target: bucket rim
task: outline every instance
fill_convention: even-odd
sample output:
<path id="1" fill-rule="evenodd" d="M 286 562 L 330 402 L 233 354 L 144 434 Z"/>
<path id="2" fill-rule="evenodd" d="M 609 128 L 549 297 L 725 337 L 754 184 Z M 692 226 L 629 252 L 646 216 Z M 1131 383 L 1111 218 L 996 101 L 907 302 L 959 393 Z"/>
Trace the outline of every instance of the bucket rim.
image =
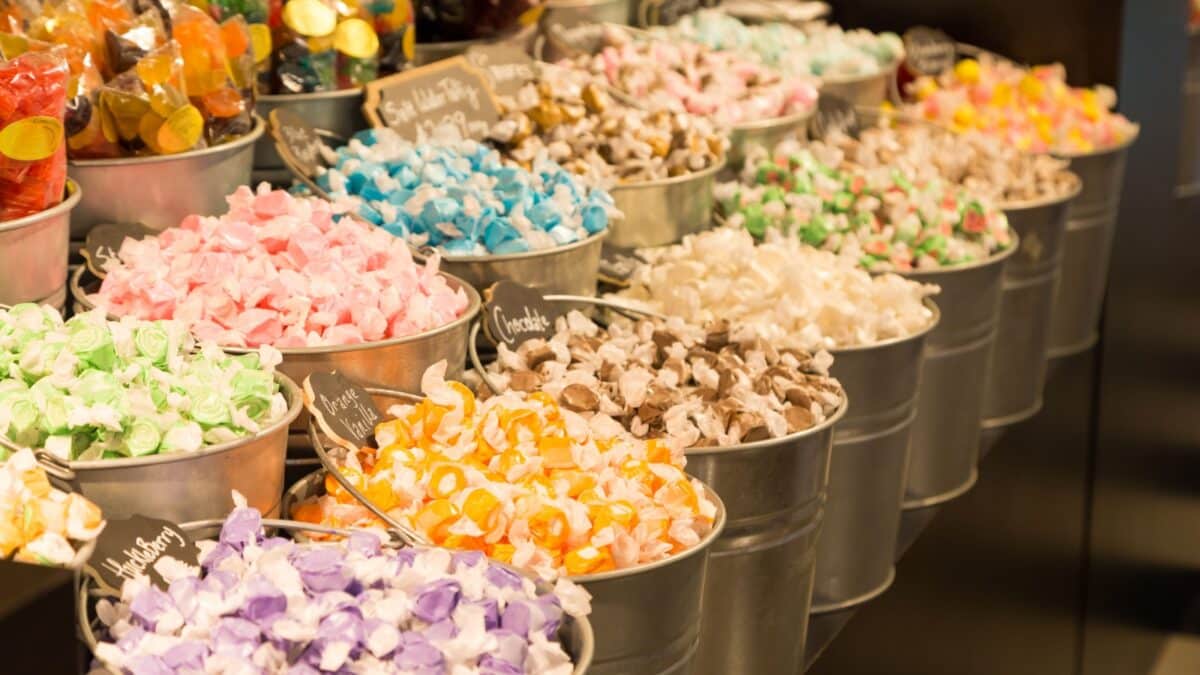
<path id="1" fill-rule="evenodd" d="M 897 337 L 862 345 L 826 348 L 826 350 L 834 356 L 834 366 L 839 354 L 866 351 L 893 346 L 905 342 L 923 339 L 936 328 L 940 321 L 940 309 L 932 297 L 927 296 L 922 299 L 922 304 L 933 312 L 932 321 L 921 330 L 905 336 Z"/>
<path id="2" fill-rule="evenodd" d="M 449 255 L 439 250 L 440 257 L 443 262 L 456 264 L 483 263 L 494 263 L 537 258 L 550 258 L 557 254 L 565 254 L 600 242 L 609 235 L 610 229 L 606 224 L 605 229 L 590 235 L 584 239 L 564 245 L 551 248 L 516 253 L 502 254 L 468 255 Z"/>
<path id="3" fill-rule="evenodd" d="M 1001 201 L 996 203 L 997 208 L 1005 212 L 1031 210 L 1059 204 L 1069 202 L 1079 195 L 1083 187 L 1082 181 L 1077 174 L 1066 168 L 1057 174 L 1069 176 L 1072 185 L 1065 193 L 1024 200 Z"/>
<path id="4" fill-rule="evenodd" d="M 257 142 L 265 134 L 266 125 L 255 112 L 252 116 L 254 124 L 249 132 L 231 141 L 214 146 L 173 154 L 136 157 L 86 159 L 72 159 L 68 161 L 68 173 L 72 166 L 84 169 L 144 165 L 176 161 L 184 161 L 221 154 L 232 154 Z"/>
<path id="5" fill-rule="evenodd" d="M 313 347 L 277 348 L 286 360 L 288 356 L 299 357 L 383 348 L 408 343 L 414 343 L 450 332 L 470 323 L 481 310 L 482 302 L 478 292 L 469 284 L 457 276 L 439 270 L 438 274 L 445 277 L 449 283 L 461 289 L 468 295 L 468 308 L 452 321 L 430 330 L 411 335 L 383 340 L 345 345 L 336 345 Z M 89 300 L 80 283 L 87 269 L 86 265 L 80 265 L 70 276 L 70 294 L 86 311 L 94 310 L 97 306 Z M 218 345 L 223 351 L 233 354 L 242 354 L 257 351 L 258 347 L 249 347 Z M 122 318 L 108 313 L 109 318 L 115 320 Z"/>
<path id="6" fill-rule="evenodd" d="M 623 0 L 545 0 L 544 5 L 547 10 L 562 9 L 573 9 L 583 7 L 590 7 L 606 5 L 623 5 L 627 3 Z"/>
<path id="7" fill-rule="evenodd" d="M 1011 231 L 1012 243 L 1006 248 L 996 252 L 984 259 L 959 264 L 927 269 L 917 269 L 902 271 L 885 271 L 876 274 L 892 273 L 906 278 L 936 283 L 937 278 L 951 274 L 982 268 L 1004 262 L 1019 250 L 1020 244 L 1020 238 L 1016 230 Z"/>
<path id="8" fill-rule="evenodd" d="M 57 204 L 39 212 L 11 220 L 0 222 L 0 232 L 15 230 L 39 223 L 71 211 L 77 206 L 81 199 L 82 189 L 75 180 L 68 176 L 65 185 L 67 197 Z"/>
<path id="9" fill-rule="evenodd" d="M 256 96 L 256 101 L 276 105 L 283 105 L 308 101 L 331 99 L 351 98 L 363 95 L 363 86 L 325 91 L 282 94 L 261 94 Z"/>
<path id="10" fill-rule="evenodd" d="M 747 121 L 731 125 L 729 129 L 731 134 L 746 133 L 760 131 L 766 131 L 793 126 L 798 126 L 806 122 L 816 113 L 816 103 L 811 110 L 763 119 Z"/>
<path id="11" fill-rule="evenodd" d="M 752 451 L 769 448 L 778 445 L 785 445 L 792 442 L 829 431 L 847 414 L 849 407 L 849 396 L 842 388 L 839 404 L 837 410 L 820 423 L 812 427 L 779 437 L 749 443 L 721 446 L 690 448 L 685 449 L 685 457 L 729 454 Z"/>
<path id="12" fill-rule="evenodd" d="M 1061 159 L 1073 160 L 1113 154 L 1125 151 L 1134 144 L 1140 135 L 1141 128 L 1141 124 L 1136 122 L 1131 122 L 1134 131 L 1122 143 L 1086 152 L 1056 151 L 1052 149 L 1047 153 L 1054 157 Z"/>
<path id="13" fill-rule="evenodd" d="M 895 57 L 890 60 L 878 71 L 871 74 L 847 75 L 830 77 L 818 76 L 821 85 L 828 84 L 840 85 L 857 84 L 879 79 L 885 81 L 890 77 L 894 76 L 900 65 L 904 56 L 903 51 L 899 56 Z"/>
<path id="14" fill-rule="evenodd" d="M 615 197 L 617 192 L 629 192 L 642 189 L 650 189 L 677 185 L 694 181 L 698 183 L 703 180 L 714 176 L 726 167 L 728 156 L 727 151 L 719 161 L 711 166 L 701 170 L 677 176 L 632 183 L 617 184 L 608 189 L 609 193 Z"/>

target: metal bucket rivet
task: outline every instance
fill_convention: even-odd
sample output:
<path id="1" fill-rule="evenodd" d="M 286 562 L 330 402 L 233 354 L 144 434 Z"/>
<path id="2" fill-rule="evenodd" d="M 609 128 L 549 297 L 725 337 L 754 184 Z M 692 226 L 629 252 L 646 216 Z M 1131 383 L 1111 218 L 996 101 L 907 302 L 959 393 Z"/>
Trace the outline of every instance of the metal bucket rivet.
<path id="1" fill-rule="evenodd" d="M 712 226 L 714 202 L 713 191 L 716 176 L 726 164 L 722 161 L 704 170 L 676 177 L 636 183 L 620 184 L 609 189 L 617 208 L 623 212 L 625 218 L 609 224 L 609 243 L 614 246 L 632 248 L 661 246 L 678 242 L 685 236 L 708 229 Z"/>
<path id="2" fill-rule="evenodd" d="M 273 110 L 284 107 L 296 113 L 314 128 L 326 130 L 346 139 L 368 126 L 362 114 L 363 97 L 361 88 L 298 94 L 260 95 L 256 102 L 256 112 L 265 121 Z M 276 151 L 274 139 L 269 135 L 265 135 L 255 143 L 253 165 L 253 182 L 266 181 L 274 185 L 290 185 L 293 177 Z"/>
<path id="3" fill-rule="evenodd" d="M 1055 312 L 1054 299 L 1061 271 L 1062 249 L 1068 206 L 1080 190 L 1079 178 L 1073 175 L 1074 188 L 1062 196 L 1016 204 L 1002 204 L 1010 225 L 1020 238 L 1020 247 L 1005 265 L 996 337 L 993 344 L 984 399 L 983 429 L 1016 424 L 1034 415 L 1041 409 L 1051 322 Z"/>
<path id="4" fill-rule="evenodd" d="M 851 403 L 849 411 L 835 430 L 823 530 L 818 546 L 812 613 L 823 613 L 847 608 L 867 601 L 883 593 L 892 583 L 896 536 L 899 528 L 911 431 L 916 418 L 922 366 L 927 338 L 940 322 L 937 305 L 927 298 L 925 304 L 935 312 L 929 326 L 916 334 L 868 346 L 830 350 L 835 359 L 830 373 L 840 381 Z"/>
<path id="5" fill-rule="evenodd" d="M 66 198 L 60 203 L 41 212 L 0 223 L 0 304 L 11 305 L 26 302 L 48 302 L 61 309 L 62 302 L 59 298 L 63 292 L 67 273 L 70 231 L 73 210 L 79 205 L 83 192 L 74 180 L 68 179 L 66 185 Z"/>
<path id="6" fill-rule="evenodd" d="M 227 211 L 226 196 L 251 180 L 255 145 L 264 133 L 265 123 L 255 116 L 254 127 L 246 135 L 222 145 L 171 155 L 89 160 L 70 160 L 67 173 L 81 186 L 83 197 L 71 220 L 71 239 L 82 240 L 93 226 L 101 223 L 138 222 L 156 230 L 177 226 L 188 214 L 213 215 Z"/>

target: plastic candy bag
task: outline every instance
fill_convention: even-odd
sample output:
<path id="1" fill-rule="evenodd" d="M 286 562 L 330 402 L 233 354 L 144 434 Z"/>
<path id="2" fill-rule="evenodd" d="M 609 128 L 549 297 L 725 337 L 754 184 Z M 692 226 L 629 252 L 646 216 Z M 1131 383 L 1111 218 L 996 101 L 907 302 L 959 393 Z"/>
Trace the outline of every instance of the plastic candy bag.
<path id="1" fill-rule="evenodd" d="M 0 222 L 38 213 L 62 201 L 66 177 L 66 148 L 63 123 L 66 101 L 68 67 L 61 54 L 50 52 L 28 52 L 14 59 L 0 62 Z"/>

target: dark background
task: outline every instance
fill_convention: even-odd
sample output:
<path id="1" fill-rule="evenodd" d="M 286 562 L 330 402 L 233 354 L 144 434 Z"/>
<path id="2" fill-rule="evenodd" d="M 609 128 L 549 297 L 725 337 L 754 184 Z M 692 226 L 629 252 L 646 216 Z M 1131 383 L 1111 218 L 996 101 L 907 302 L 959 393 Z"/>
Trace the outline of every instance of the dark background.
<path id="1" fill-rule="evenodd" d="M 1042 414 L 1003 435 L 981 464 L 981 481 L 971 493 L 943 508 L 898 565 L 896 584 L 885 596 L 859 610 L 811 669 L 809 673 L 1134 675 L 1151 672 L 1170 634 L 1200 632 L 1200 358 L 1200 307 L 1196 279 L 1200 266 L 1200 233 L 1194 225 L 1200 202 L 1173 197 L 1180 146 L 1182 95 L 1187 49 L 1186 0 L 834 0 L 834 19 L 843 25 L 900 31 L 916 23 L 944 28 L 954 37 L 1030 63 L 1062 61 L 1073 84 L 1115 83 L 1122 111 L 1143 126 L 1129 157 L 1101 343 L 1094 351 L 1054 363 Z"/>

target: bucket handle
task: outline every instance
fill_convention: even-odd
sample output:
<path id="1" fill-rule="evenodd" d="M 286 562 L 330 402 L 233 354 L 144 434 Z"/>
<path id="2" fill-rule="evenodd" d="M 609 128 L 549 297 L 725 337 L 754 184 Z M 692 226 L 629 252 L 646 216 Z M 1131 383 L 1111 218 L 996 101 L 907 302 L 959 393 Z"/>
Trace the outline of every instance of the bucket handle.
<path id="1" fill-rule="evenodd" d="M 546 301 L 579 304 L 589 304 L 610 309 L 630 319 L 647 318 L 662 320 L 666 321 L 667 316 L 653 311 L 635 307 L 622 303 L 602 298 L 561 294 L 544 295 Z M 498 394 L 502 391 L 491 381 L 479 357 L 476 345 L 478 336 L 482 323 L 482 319 L 478 319 L 473 324 L 470 331 L 468 341 L 468 352 L 471 364 L 477 375 L 493 394 Z"/>
<path id="2" fill-rule="evenodd" d="M 38 465 L 43 469 L 54 486 L 68 492 L 78 492 L 77 474 L 71 468 L 67 461 L 50 453 L 43 449 L 30 449 L 33 453 Z M 26 448 L 0 435 L 0 446 L 12 453 Z"/>

